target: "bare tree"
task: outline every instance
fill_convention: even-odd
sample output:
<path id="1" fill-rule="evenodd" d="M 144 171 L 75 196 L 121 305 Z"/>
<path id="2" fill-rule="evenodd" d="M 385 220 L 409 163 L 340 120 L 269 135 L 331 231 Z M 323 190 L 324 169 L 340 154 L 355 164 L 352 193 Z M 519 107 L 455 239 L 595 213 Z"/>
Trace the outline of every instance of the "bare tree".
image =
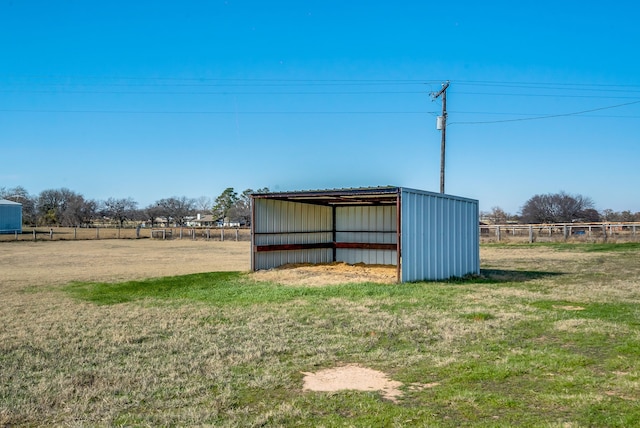
<path id="1" fill-rule="evenodd" d="M 612 209 L 606 209 L 602 211 L 602 220 L 607 221 L 623 222 L 627 222 L 640 221 L 640 213 L 632 213 L 631 211 L 627 210 L 620 212 L 613 211 Z"/>
<path id="2" fill-rule="evenodd" d="M 96 217 L 98 210 L 98 203 L 93 200 L 86 200 L 82 195 L 76 194 L 67 195 L 67 200 L 64 209 L 60 214 L 60 224 L 66 226 L 77 226 L 90 224 Z"/>
<path id="3" fill-rule="evenodd" d="M 156 204 L 158 207 L 160 212 L 169 220 L 173 221 L 176 225 L 181 226 L 185 224 L 186 217 L 193 215 L 196 203 L 194 199 L 189 198 L 182 196 L 184 197 L 172 197 L 160 200 Z"/>
<path id="4" fill-rule="evenodd" d="M 201 196 L 195 200 L 195 209 L 202 212 L 210 212 L 211 209 L 213 205 L 212 199 L 206 196 Z"/>
<path id="5" fill-rule="evenodd" d="M 118 199 L 114 198 L 110 198 L 103 202 L 103 211 L 104 215 L 114 220 L 118 223 L 119 227 L 123 227 L 125 221 L 132 219 L 137 208 L 137 202 L 130 198 L 124 198 Z"/>
<path id="6" fill-rule="evenodd" d="M 151 223 L 151 227 L 153 228 L 155 224 L 156 218 L 163 216 L 165 212 L 165 208 L 158 205 L 157 201 L 156 203 L 152 204 L 148 206 L 144 209 L 144 214 L 145 218 L 149 219 Z"/>
<path id="7" fill-rule="evenodd" d="M 70 207 L 80 205 L 79 201 L 84 199 L 82 196 L 66 188 L 59 189 L 50 189 L 42 191 L 37 198 L 36 207 L 39 223 L 47 225 L 60 225 L 71 226 L 77 224 L 77 219 L 73 214 L 74 209 Z"/>
<path id="8" fill-rule="evenodd" d="M 491 211 L 485 213 L 484 217 L 492 223 L 495 224 L 505 224 L 509 220 L 511 216 L 507 213 L 500 207 L 496 206 L 497 207 L 492 207 Z"/>
<path id="9" fill-rule="evenodd" d="M 564 192 L 554 194 L 536 195 L 529 199 L 524 205 L 521 212 L 522 221 L 526 223 L 548 223 L 579 222 L 584 221 L 594 207 L 593 201 L 589 198 L 581 195 L 571 195 Z"/>

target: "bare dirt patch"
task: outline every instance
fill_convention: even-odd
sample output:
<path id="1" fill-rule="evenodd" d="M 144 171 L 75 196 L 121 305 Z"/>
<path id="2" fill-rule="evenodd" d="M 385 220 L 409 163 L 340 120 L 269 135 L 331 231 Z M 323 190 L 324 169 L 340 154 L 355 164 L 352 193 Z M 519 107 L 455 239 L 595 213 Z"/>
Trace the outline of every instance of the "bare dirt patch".
<path id="1" fill-rule="evenodd" d="M 251 274 L 256 281 L 267 281 L 285 285 L 323 286 L 350 283 L 368 282 L 383 283 L 395 283 L 397 279 L 396 267 L 389 265 L 373 265 L 357 264 L 353 265 L 339 262 L 314 265 L 310 264 L 291 264 L 272 269 L 255 272 Z"/>
<path id="2" fill-rule="evenodd" d="M 305 376 L 303 380 L 304 381 L 303 390 L 333 392 L 341 390 L 376 391 L 380 391 L 385 399 L 396 402 L 402 393 L 399 388 L 403 383 L 389 379 L 385 373 L 356 365 L 345 365 L 347 366 L 325 369 L 314 373 L 302 372 Z"/>

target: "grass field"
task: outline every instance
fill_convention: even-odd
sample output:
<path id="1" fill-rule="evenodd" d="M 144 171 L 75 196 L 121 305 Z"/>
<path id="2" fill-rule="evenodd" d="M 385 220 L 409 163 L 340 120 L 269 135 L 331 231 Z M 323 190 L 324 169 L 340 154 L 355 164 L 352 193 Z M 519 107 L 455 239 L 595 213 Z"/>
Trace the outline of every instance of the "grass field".
<path id="1" fill-rule="evenodd" d="M 482 276 L 464 281 L 399 284 L 356 283 L 313 286 L 267 282 L 247 273 L 249 246 L 246 242 L 220 242 L 131 240 L 75 242 L 9 243 L 0 244 L 0 426 L 448 426 L 476 426 L 627 427 L 640 425 L 640 244 L 579 244 L 485 245 L 481 247 Z M 305 373 L 353 365 L 382 372 L 399 384 L 401 395 L 392 401 L 380 391 L 345 390 L 321 392 L 303 390 Z"/>

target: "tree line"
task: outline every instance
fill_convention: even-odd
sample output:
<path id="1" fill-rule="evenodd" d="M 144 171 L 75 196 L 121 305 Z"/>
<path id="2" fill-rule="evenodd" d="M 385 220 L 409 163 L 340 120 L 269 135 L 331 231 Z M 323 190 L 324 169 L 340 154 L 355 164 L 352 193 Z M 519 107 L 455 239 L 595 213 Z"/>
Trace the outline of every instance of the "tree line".
<path id="1" fill-rule="evenodd" d="M 30 195 L 25 188 L 19 186 L 14 188 L 0 187 L 0 198 L 22 203 L 23 209 L 23 221 L 26 225 L 37 226 L 90 226 L 98 222 L 103 223 L 107 221 L 122 227 L 127 221 L 148 222 L 153 226 L 156 219 L 163 218 L 178 226 L 185 225 L 187 220 L 199 214 L 211 214 L 215 220 L 219 220 L 249 225 L 251 220 L 250 197 L 252 193 L 269 193 L 269 188 L 247 189 L 238 194 L 233 187 L 227 188 L 214 199 L 204 196 L 193 198 L 175 196 L 161 199 L 143 208 L 132 198 L 109 198 L 102 201 L 86 198 L 82 195 L 66 188 L 44 190 L 37 195 Z M 640 222 L 640 212 L 633 213 L 629 211 L 616 212 L 610 209 L 597 212 L 591 198 L 578 194 L 574 195 L 563 192 L 551 194 L 537 194 L 528 199 L 517 214 L 509 214 L 499 207 L 493 207 L 490 211 L 480 212 L 482 221 L 496 224 L 515 223 L 527 224 L 593 222 L 609 221 L 618 222 Z"/>
<path id="2" fill-rule="evenodd" d="M 615 222 L 640 222 L 640 212 L 633 213 L 629 211 L 616 212 L 610 209 L 606 209 L 602 211 L 597 211 L 591 198 L 578 194 L 573 195 L 565 192 L 538 194 L 533 196 L 525 202 L 518 214 L 509 214 L 499 207 L 494 207 L 489 211 L 481 213 L 481 219 L 487 222 L 495 224 L 517 223 L 528 224 L 555 223 L 584 223 L 610 221 Z"/>
<path id="3" fill-rule="evenodd" d="M 20 186 L 13 188 L 0 187 L 0 199 L 6 199 L 23 204 L 23 224 L 31 226 L 88 227 L 98 223 L 108 222 L 123 228 L 126 222 L 149 222 L 152 228 L 157 218 L 162 218 L 177 226 L 184 226 L 187 220 L 201 214 L 211 214 L 216 221 L 236 222 L 242 225 L 251 225 L 250 197 L 251 193 L 265 193 L 269 191 L 267 187 L 256 190 L 247 189 L 238 194 L 231 186 L 214 199 L 204 196 L 197 198 L 180 197 L 176 196 L 161 199 L 143 208 L 132 198 L 109 198 L 105 200 L 90 199 L 78 193 L 66 188 L 42 190 L 38 195 L 30 195 L 25 188 Z"/>

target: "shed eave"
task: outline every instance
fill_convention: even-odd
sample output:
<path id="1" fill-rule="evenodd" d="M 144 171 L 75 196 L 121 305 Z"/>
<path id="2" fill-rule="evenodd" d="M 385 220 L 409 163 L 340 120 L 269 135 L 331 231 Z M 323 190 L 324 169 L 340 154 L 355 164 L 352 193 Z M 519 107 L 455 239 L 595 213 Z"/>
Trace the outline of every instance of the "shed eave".
<path id="1" fill-rule="evenodd" d="M 311 204 L 335 206 L 346 205 L 370 205 L 395 204 L 400 191 L 400 187 L 379 187 L 375 188 L 363 188 L 341 189 L 301 191 L 270 193 L 258 193 L 250 195 L 255 199 L 271 199 Z"/>

